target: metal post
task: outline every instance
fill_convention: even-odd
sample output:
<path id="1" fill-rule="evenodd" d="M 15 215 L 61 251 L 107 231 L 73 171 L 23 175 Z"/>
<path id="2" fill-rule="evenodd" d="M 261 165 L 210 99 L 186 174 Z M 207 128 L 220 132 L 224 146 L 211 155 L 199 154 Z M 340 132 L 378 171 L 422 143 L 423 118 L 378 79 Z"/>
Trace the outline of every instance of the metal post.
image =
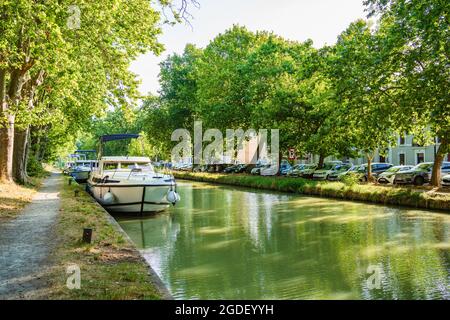
<path id="1" fill-rule="evenodd" d="M 92 228 L 84 228 L 83 231 L 83 236 L 82 240 L 84 243 L 88 243 L 90 244 L 92 240 Z"/>

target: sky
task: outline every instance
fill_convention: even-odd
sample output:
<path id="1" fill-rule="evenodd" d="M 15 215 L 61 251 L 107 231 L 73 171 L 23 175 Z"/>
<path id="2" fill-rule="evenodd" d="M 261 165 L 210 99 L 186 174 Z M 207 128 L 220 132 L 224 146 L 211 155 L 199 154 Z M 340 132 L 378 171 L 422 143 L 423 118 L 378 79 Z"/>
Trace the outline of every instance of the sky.
<path id="1" fill-rule="evenodd" d="M 335 44 L 338 35 L 347 28 L 350 23 L 360 18 L 367 17 L 361 0 L 198 0 L 200 8 L 190 7 L 189 11 L 194 17 L 190 20 L 191 26 L 183 23 L 174 26 L 166 25 L 162 27 L 163 33 L 158 40 L 165 46 L 165 51 L 159 56 L 149 53 L 141 56 L 133 62 L 130 69 L 137 74 L 141 81 L 140 92 L 144 94 L 150 93 L 157 94 L 160 87 L 158 81 L 159 63 L 172 53 L 182 53 L 186 44 L 191 43 L 204 48 L 214 37 L 228 29 L 234 24 L 244 26 L 253 31 L 261 30 L 272 31 L 276 34 L 290 40 L 302 41 L 312 39 L 315 47 L 319 48 L 326 44 Z"/>

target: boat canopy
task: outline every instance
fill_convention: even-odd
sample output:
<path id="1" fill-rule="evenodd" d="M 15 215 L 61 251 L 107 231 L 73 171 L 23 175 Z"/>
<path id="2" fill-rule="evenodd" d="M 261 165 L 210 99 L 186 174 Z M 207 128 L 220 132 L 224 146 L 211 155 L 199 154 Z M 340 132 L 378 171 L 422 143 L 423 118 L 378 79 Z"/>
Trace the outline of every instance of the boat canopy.
<path id="1" fill-rule="evenodd" d="M 100 138 L 101 142 L 105 142 L 118 140 L 131 139 L 136 139 L 140 137 L 140 135 L 138 134 L 113 134 L 111 135 L 105 135 Z"/>

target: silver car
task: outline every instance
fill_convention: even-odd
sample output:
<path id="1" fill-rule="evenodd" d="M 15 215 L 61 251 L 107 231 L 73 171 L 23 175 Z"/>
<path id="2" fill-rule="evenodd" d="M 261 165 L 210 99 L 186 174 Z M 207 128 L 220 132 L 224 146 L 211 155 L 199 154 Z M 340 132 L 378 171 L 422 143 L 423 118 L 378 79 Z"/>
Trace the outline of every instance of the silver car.
<path id="1" fill-rule="evenodd" d="M 403 165 L 399 165 L 401 166 L 395 166 L 390 168 L 386 171 L 378 175 L 377 182 L 381 184 L 387 183 L 389 184 L 393 184 L 395 177 L 396 173 L 400 172 L 407 171 L 413 168 L 413 166 Z"/>
<path id="2" fill-rule="evenodd" d="M 441 180 L 441 182 L 442 186 L 449 187 L 450 187 L 450 174 L 447 174 L 443 176 Z"/>

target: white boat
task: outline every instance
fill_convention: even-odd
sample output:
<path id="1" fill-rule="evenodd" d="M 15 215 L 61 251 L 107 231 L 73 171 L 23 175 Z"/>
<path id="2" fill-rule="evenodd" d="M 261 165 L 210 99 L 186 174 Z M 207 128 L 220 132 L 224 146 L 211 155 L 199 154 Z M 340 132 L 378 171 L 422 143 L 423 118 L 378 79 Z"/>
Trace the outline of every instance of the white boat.
<path id="1" fill-rule="evenodd" d="M 115 156 L 113 157 L 102 157 L 99 162 L 97 169 L 92 171 L 88 181 L 88 189 L 97 201 L 110 212 L 133 213 L 159 212 L 178 202 L 180 198 L 176 191 L 176 185 L 174 177 L 168 174 L 156 173 L 148 157 L 137 157 Z"/>
<path id="2" fill-rule="evenodd" d="M 90 172 L 97 167 L 99 161 L 95 160 L 77 160 L 74 165 L 73 165 L 69 171 L 69 175 L 73 177 L 77 182 L 84 182 L 88 180 Z"/>

